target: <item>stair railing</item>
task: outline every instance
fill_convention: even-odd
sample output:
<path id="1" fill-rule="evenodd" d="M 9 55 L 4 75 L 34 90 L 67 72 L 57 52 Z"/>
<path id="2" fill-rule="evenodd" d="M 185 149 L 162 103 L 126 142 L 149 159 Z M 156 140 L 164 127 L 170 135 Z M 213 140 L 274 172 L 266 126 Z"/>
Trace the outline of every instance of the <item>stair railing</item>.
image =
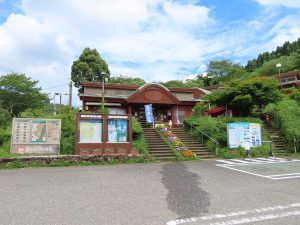
<path id="1" fill-rule="evenodd" d="M 183 122 L 183 124 L 185 128 L 187 124 L 188 128 L 189 126 L 192 132 L 193 130 L 193 129 L 199 132 L 200 132 L 201 136 L 201 137 L 202 142 L 200 143 L 204 144 L 204 136 L 206 137 L 215 143 L 215 155 L 218 155 L 219 143 L 220 142 L 218 142 L 214 139 L 208 135 L 204 132 L 202 130 L 186 121 Z"/>
<path id="2" fill-rule="evenodd" d="M 269 141 L 260 141 L 263 143 L 269 143 L 269 155 L 274 157 L 276 160 L 276 157 L 273 151 L 272 147 L 273 141 L 271 140 L 267 140 Z"/>

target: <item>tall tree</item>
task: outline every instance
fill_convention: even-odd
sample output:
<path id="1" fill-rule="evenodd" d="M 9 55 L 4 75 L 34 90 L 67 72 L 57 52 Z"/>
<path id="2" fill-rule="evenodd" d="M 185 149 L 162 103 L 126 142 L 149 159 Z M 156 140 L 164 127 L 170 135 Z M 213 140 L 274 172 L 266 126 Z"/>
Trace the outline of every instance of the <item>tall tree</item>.
<path id="1" fill-rule="evenodd" d="M 208 77 L 214 77 L 212 81 L 216 83 L 218 83 L 221 81 L 226 81 L 237 78 L 241 78 L 246 72 L 242 66 L 238 63 L 235 63 L 229 60 L 222 60 L 218 61 L 211 61 L 208 66 L 207 72 Z"/>
<path id="2" fill-rule="evenodd" d="M 222 106 L 226 105 L 232 108 L 242 116 L 248 116 L 251 112 L 251 110 L 257 109 L 262 110 L 267 104 L 272 103 L 276 103 L 281 97 L 280 91 L 278 89 L 279 83 L 277 79 L 273 78 L 264 78 L 255 78 L 244 80 L 240 80 L 234 81 L 228 84 L 223 91 L 219 92 L 217 91 L 206 97 L 213 103 Z"/>
<path id="3" fill-rule="evenodd" d="M 79 58 L 79 59 L 74 61 L 71 68 L 71 78 L 74 83 L 74 87 L 79 87 L 80 82 L 87 81 L 102 81 L 101 73 L 104 72 L 106 73 L 106 77 L 109 78 L 110 76 L 110 72 L 107 64 L 105 60 L 102 59 L 100 55 L 96 49 L 85 48 Z"/>
<path id="4" fill-rule="evenodd" d="M 30 78 L 25 76 L 25 74 L 12 73 L 5 75 L 0 77 L 0 107 L 8 111 L 10 115 L 14 117 L 19 116 L 20 113 L 30 108 L 41 107 L 48 103 L 49 103 L 49 97 L 45 94 L 41 93 L 41 88 L 37 87 L 36 86 L 39 81 L 35 81 Z"/>

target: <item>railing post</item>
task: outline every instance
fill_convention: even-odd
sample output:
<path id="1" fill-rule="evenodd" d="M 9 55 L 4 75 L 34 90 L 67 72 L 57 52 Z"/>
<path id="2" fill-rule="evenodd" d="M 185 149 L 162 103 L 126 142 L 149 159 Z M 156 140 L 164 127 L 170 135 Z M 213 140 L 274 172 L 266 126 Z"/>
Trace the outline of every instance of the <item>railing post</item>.
<path id="1" fill-rule="evenodd" d="M 201 134 L 202 138 L 202 145 L 204 143 L 203 140 L 203 133 L 201 133 L 202 135 Z"/>
<path id="2" fill-rule="evenodd" d="M 296 139 L 294 139 L 294 151 L 296 155 L 297 152 Z"/>

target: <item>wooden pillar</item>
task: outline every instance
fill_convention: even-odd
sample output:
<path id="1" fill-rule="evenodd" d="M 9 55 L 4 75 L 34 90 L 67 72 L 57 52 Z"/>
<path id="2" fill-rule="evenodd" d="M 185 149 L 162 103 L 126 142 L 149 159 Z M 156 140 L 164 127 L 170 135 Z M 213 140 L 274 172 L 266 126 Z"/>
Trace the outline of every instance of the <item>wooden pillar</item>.
<path id="1" fill-rule="evenodd" d="M 132 114 L 132 106 L 130 105 L 128 105 L 127 110 L 127 114 Z"/>
<path id="2" fill-rule="evenodd" d="M 176 114 L 175 115 L 176 106 L 172 106 L 171 113 L 172 127 L 173 129 L 175 126 L 176 120 L 175 116 Z"/>

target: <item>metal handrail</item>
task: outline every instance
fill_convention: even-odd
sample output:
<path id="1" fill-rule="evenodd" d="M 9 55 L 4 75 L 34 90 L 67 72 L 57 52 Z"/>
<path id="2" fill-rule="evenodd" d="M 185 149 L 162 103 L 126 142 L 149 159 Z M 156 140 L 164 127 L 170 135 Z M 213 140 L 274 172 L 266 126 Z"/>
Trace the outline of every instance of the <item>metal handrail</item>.
<path id="1" fill-rule="evenodd" d="M 197 127 L 193 125 L 188 122 L 184 121 L 184 125 L 185 123 L 187 124 L 192 128 L 193 128 L 198 131 L 201 132 L 202 136 L 202 145 L 203 143 L 203 135 L 207 137 L 209 139 L 213 141 L 216 145 L 216 155 L 218 155 L 219 142 L 218 142 L 214 139 L 208 135 L 200 129 Z"/>

